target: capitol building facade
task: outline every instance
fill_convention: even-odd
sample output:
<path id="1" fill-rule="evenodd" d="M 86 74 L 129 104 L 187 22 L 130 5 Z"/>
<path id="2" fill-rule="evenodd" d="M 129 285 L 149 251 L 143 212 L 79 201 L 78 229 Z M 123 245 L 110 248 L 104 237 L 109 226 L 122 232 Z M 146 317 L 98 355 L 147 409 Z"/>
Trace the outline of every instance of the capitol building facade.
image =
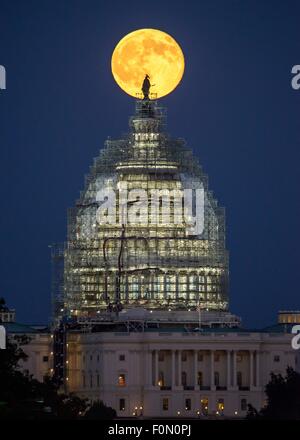
<path id="1" fill-rule="evenodd" d="M 93 400 L 101 399 L 108 405 L 116 409 L 120 417 L 138 416 L 149 417 L 245 417 L 250 403 L 259 410 L 265 403 L 264 387 L 270 379 L 270 372 L 285 374 L 286 366 L 296 367 L 295 351 L 291 347 L 291 334 L 278 331 L 260 332 L 221 328 L 200 332 L 188 332 L 183 327 L 179 328 L 140 332 L 130 332 L 70 333 L 68 339 L 68 389 Z"/>
<path id="2" fill-rule="evenodd" d="M 32 341 L 24 348 L 30 357 L 23 366 L 41 381 L 45 375 L 52 375 L 60 381 L 63 389 L 94 401 L 101 400 L 116 410 L 119 417 L 149 417 L 238 418 L 245 417 L 249 403 L 259 410 L 265 405 L 265 385 L 269 382 L 271 372 L 285 374 L 287 367 L 299 368 L 296 354 L 291 345 L 291 326 L 300 321 L 300 313 L 281 313 L 278 324 L 260 330 L 243 328 L 240 319 L 229 311 L 229 264 L 225 241 L 225 214 L 208 186 L 208 180 L 196 158 L 181 139 L 172 139 L 165 132 L 165 111 L 155 101 L 137 100 L 135 114 L 130 120 L 130 133 L 120 140 L 108 140 L 91 167 L 82 192 L 74 207 L 69 212 L 67 243 L 52 246 L 53 276 L 53 324 L 51 330 L 21 327 L 9 322 L 6 330 L 11 334 L 28 333 Z M 198 201 L 201 207 L 200 228 L 195 215 Z M 192 198 L 184 198 L 189 190 Z M 123 198 L 124 187 L 127 195 Z"/>

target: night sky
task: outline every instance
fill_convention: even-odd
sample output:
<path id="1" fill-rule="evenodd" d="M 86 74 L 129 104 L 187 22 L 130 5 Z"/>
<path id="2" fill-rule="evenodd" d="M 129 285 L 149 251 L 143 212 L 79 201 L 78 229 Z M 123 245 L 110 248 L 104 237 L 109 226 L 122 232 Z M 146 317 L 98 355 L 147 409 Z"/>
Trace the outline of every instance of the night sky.
<path id="1" fill-rule="evenodd" d="M 50 315 L 51 266 L 49 244 L 66 240 L 66 209 L 73 205 L 83 187 L 84 175 L 108 136 L 116 138 L 128 130 L 128 118 L 134 110 L 134 100 L 121 91 L 113 79 L 110 69 L 110 58 L 115 45 L 126 34 L 135 29 L 147 27 L 160 29 L 171 34 L 180 43 L 186 58 L 186 71 L 181 85 L 170 95 L 160 101 L 168 108 L 168 131 L 174 136 L 184 137 L 197 156 L 209 177 L 210 187 L 227 213 L 227 246 L 230 252 L 230 310 L 243 318 L 244 325 L 261 328 L 276 321 L 277 310 L 300 309 L 299 286 L 300 241 L 299 226 L 300 202 L 300 128 L 299 124 L 300 92 L 291 88 L 291 66 L 300 63 L 300 1 L 225 0 L 185 1 L 105 1 L 94 0 L 44 1 L 0 0 L 0 64 L 5 66 L 7 74 L 7 90 L 0 91 L 1 203 L 1 259 L 0 296 L 4 296 L 10 306 L 16 308 L 18 322 L 46 323 Z"/>

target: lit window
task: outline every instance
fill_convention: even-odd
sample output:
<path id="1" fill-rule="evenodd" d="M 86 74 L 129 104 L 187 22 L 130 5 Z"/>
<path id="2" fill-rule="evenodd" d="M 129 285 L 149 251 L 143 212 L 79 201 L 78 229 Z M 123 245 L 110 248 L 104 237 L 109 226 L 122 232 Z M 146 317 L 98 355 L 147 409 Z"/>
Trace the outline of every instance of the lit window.
<path id="1" fill-rule="evenodd" d="M 218 399 L 217 402 L 217 410 L 220 414 L 221 413 L 224 411 L 224 399 L 220 398 L 222 399 Z"/>
<path id="2" fill-rule="evenodd" d="M 121 386 L 126 386 L 126 379 L 125 374 L 119 374 L 118 379 L 118 385 Z"/>
<path id="3" fill-rule="evenodd" d="M 208 398 L 202 398 L 201 401 L 201 411 L 203 415 L 207 415 L 208 413 L 208 407 L 209 403 Z"/>
<path id="4" fill-rule="evenodd" d="M 164 385 L 164 373 L 161 371 L 160 370 L 159 375 L 158 386 L 163 387 Z"/>

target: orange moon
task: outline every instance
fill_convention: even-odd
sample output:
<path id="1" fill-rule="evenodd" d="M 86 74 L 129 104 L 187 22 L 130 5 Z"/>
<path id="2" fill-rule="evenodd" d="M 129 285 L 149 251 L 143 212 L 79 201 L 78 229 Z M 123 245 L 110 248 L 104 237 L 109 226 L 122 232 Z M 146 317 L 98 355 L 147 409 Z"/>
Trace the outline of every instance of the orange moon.
<path id="1" fill-rule="evenodd" d="M 137 98 L 142 97 L 141 87 L 146 74 L 150 75 L 150 98 L 154 99 L 166 96 L 174 90 L 182 79 L 185 65 L 183 52 L 175 39 L 168 34 L 162 31 L 154 29 L 139 29 L 128 34 L 119 41 L 114 50 L 112 55 L 111 64 L 112 73 L 115 80 L 122 90 L 131 96 Z"/>

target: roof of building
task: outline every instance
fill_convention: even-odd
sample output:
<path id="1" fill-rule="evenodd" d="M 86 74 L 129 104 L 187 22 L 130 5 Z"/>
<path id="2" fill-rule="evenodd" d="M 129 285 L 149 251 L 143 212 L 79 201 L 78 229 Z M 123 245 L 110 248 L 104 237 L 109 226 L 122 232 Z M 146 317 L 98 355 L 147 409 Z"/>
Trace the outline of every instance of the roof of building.
<path id="1" fill-rule="evenodd" d="M 30 325 L 23 324 L 14 322 L 7 322 L 9 323 L 4 323 L 2 324 L 5 328 L 7 332 L 7 333 L 11 333 L 15 334 L 18 333 L 23 334 L 47 332 L 46 328 L 42 330 L 41 329 L 37 329 Z"/>
<path id="2" fill-rule="evenodd" d="M 292 325 L 280 324 L 276 324 L 262 329 L 256 328 L 252 328 L 230 327 L 202 327 L 200 331 L 202 334 L 209 333 L 246 333 L 291 333 Z M 198 332 L 199 331 L 198 327 L 193 329 L 182 326 L 177 326 L 175 327 L 169 327 L 149 328 L 145 328 L 145 332 L 157 332 L 161 333 L 166 332 L 180 332 L 184 333 L 184 332 L 188 333 Z"/>
<path id="3" fill-rule="evenodd" d="M 282 324 L 278 323 L 261 329 L 257 328 L 228 327 L 224 326 L 216 327 L 201 327 L 201 334 L 216 333 L 290 333 L 294 324 Z M 7 333 L 14 334 L 33 334 L 48 333 L 50 329 L 46 326 L 40 326 L 24 324 L 12 322 L 2 324 L 6 329 Z M 170 332 L 175 333 L 190 333 L 199 332 L 199 328 L 188 326 L 179 324 L 171 326 L 166 325 L 152 326 L 145 326 L 142 331 L 154 333 L 166 333 Z M 125 332 L 129 330 L 124 326 L 107 326 L 103 325 L 99 326 L 95 325 L 93 328 L 92 332 L 96 332 L 100 331 L 105 332 Z M 78 326 L 72 330 L 75 331 L 79 331 Z M 134 329 L 130 330 L 134 332 Z"/>

